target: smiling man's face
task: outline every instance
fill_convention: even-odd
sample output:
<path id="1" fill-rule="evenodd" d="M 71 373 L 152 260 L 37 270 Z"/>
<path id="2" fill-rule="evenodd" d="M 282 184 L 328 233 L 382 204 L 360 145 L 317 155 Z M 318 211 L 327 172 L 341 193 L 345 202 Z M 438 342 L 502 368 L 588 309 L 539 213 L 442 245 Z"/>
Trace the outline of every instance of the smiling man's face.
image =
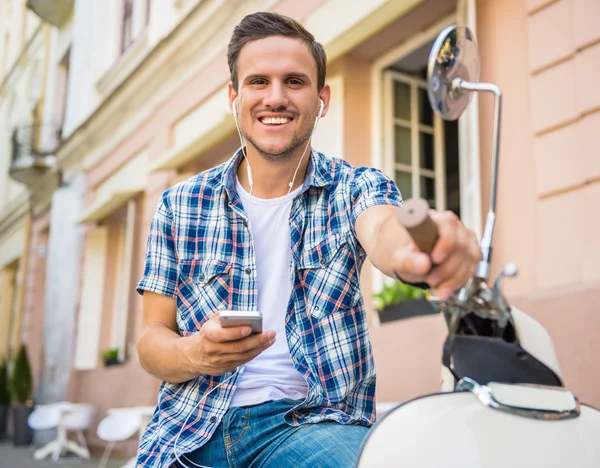
<path id="1" fill-rule="evenodd" d="M 230 102 L 237 107 L 238 123 L 241 133 L 250 146 L 254 147 L 263 157 L 271 161 L 282 161 L 301 154 L 310 138 L 320 105 L 317 87 L 317 65 L 306 44 L 298 39 L 275 36 L 249 42 L 241 49 L 237 65 L 239 90 L 230 89 Z M 327 102 L 328 87 L 324 87 L 321 93 Z"/>

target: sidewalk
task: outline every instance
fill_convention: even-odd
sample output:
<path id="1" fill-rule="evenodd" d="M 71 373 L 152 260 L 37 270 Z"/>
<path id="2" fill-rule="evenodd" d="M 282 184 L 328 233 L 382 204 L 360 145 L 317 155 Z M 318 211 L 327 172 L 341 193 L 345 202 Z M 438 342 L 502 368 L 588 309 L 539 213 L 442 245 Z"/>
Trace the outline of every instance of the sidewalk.
<path id="1" fill-rule="evenodd" d="M 100 461 L 100 457 L 95 457 L 88 461 L 82 461 L 81 459 L 72 457 L 66 457 L 55 463 L 49 458 L 38 461 L 33 459 L 33 452 L 37 447 L 32 446 L 28 447 L 16 447 L 9 442 L 0 442 L 0 467 L 5 468 L 94 468 L 98 467 Z M 107 468 L 117 468 L 126 463 L 126 460 L 120 460 L 112 458 L 107 464 Z"/>

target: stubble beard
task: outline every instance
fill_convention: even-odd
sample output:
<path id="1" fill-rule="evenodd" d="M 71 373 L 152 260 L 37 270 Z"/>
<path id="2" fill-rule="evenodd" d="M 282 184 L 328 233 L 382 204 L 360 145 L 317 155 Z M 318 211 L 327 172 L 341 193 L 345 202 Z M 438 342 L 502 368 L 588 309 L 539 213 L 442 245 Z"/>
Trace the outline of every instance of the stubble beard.
<path id="1" fill-rule="evenodd" d="M 263 148 L 251 137 L 242 131 L 242 134 L 245 140 L 255 148 L 262 158 L 270 162 L 282 162 L 291 159 L 299 148 L 303 148 L 311 137 L 311 133 L 307 132 L 301 136 L 296 133 L 293 134 L 291 143 L 282 151 L 278 153 L 272 153 L 267 151 Z"/>

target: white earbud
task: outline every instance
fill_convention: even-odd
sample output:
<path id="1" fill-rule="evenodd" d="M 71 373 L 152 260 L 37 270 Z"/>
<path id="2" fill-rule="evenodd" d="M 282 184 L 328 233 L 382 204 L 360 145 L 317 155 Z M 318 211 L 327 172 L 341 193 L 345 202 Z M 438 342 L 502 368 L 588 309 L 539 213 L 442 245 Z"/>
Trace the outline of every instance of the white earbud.
<path id="1" fill-rule="evenodd" d="M 237 108 L 236 106 L 237 98 L 235 98 L 232 105 L 232 113 L 235 120 L 237 121 Z"/>
<path id="2" fill-rule="evenodd" d="M 320 120 L 322 112 L 324 108 L 324 103 L 322 99 L 320 99 L 320 106 L 318 114 L 318 117 Z"/>

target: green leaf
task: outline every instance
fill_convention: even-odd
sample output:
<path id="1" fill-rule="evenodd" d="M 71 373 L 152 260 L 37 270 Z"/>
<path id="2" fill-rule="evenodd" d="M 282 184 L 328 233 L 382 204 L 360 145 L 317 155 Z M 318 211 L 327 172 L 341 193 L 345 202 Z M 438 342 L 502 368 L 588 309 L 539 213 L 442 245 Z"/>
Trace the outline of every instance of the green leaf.
<path id="1" fill-rule="evenodd" d="M 15 359 L 12 375 L 9 383 L 9 387 L 12 399 L 15 403 L 23 404 L 27 403 L 32 397 L 33 384 L 29 359 L 27 353 L 26 346 L 22 344 Z"/>
<path id="2" fill-rule="evenodd" d="M 0 405 L 4 405 L 6 406 L 10 405 L 9 377 L 8 374 L 8 364 L 4 358 L 0 363 Z"/>
<path id="3" fill-rule="evenodd" d="M 385 284 L 381 290 L 373 295 L 375 306 L 378 311 L 382 311 L 387 306 L 398 304 L 405 301 L 417 299 L 422 299 L 426 297 L 426 291 L 416 287 L 408 285 L 400 281 L 396 281 L 390 284 Z"/>

